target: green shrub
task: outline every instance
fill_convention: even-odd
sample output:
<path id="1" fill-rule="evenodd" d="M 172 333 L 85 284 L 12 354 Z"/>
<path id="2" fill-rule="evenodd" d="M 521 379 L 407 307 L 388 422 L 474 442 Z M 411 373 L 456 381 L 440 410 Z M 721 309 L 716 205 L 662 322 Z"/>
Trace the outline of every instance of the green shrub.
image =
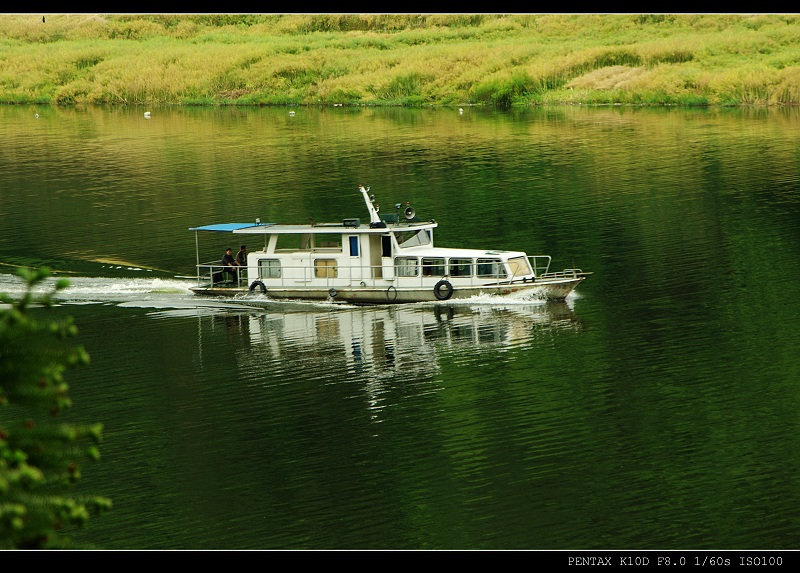
<path id="1" fill-rule="evenodd" d="M 96 461 L 100 455 L 97 446 L 102 440 L 102 424 L 76 425 L 56 423 L 57 414 L 72 406 L 65 377 L 66 370 L 89 363 L 89 356 L 82 347 L 69 345 L 65 340 L 78 333 L 72 319 L 54 320 L 35 318 L 31 309 L 52 306 L 55 292 L 69 285 L 66 280 L 56 281 L 53 290 L 37 297 L 32 293 L 50 274 L 46 268 L 35 271 L 24 269 L 18 274 L 27 282 L 27 293 L 19 300 L 0 294 L 0 328 L 0 549 L 37 549 L 70 547 L 72 541 L 60 531 L 67 526 L 84 526 L 91 516 L 111 508 L 110 499 L 96 496 L 69 497 L 66 489 L 81 478 L 81 464 L 86 460 Z"/>

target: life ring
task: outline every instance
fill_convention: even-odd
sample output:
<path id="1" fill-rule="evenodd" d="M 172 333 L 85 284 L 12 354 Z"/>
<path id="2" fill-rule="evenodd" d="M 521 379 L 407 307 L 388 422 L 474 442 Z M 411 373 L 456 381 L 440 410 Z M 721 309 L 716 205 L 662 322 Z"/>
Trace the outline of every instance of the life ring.
<path id="1" fill-rule="evenodd" d="M 330 298 L 334 298 L 338 295 L 338 291 L 335 288 L 331 287 L 328 292 Z"/>
<path id="2" fill-rule="evenodd" d="M 452 296 L 453 292 L 453 285 L 448 281 L 443 279 L 436 283 L 433 289 L 434 295 L 438 300 L 447 300 Z"/>
<path id="3" fill-rule="evenodd" d="M 397 298 L 397 289 L 393 286 L 391 286 L 387 288 L 386 293 L 387 300 L 390 302 L 394 302 Z"/>
<path id="4" fill-rule="evenodd" d="M 263 282 L 256 280 L 250 285 L 249 290 L 252 294 L 258 286 L 259 289 L 262 294 L 266 294 L 267 291 L 266 287 Z"/>

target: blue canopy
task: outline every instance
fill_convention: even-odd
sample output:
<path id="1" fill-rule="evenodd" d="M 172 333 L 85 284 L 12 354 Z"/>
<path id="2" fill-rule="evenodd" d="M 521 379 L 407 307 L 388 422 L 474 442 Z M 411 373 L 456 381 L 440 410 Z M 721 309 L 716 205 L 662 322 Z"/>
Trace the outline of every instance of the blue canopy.
<path id="1" fill-rule="evenodd" d="M 222 224 L 215 224 L 197 227 L 188 229 L 191 231 L 205 231 L 228 232 L 232 232 L 241 229 L 256 226 L 254 223 L 224 223 Z"/>

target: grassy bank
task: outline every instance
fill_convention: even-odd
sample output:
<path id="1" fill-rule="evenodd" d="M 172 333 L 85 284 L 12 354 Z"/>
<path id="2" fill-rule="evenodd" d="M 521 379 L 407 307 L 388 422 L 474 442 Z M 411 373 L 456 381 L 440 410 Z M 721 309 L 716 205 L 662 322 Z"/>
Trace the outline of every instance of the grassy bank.
<path id="1" fill-rule="evenodd" d="M 107 15 L 0 15 L 0 103 L 74 104 L 317 105 L 486 105 L 502 107 L 554 104 L 707 105 L 797 105 L 800 101 L 800 15 L 630 15 L 443 15 Z"/>

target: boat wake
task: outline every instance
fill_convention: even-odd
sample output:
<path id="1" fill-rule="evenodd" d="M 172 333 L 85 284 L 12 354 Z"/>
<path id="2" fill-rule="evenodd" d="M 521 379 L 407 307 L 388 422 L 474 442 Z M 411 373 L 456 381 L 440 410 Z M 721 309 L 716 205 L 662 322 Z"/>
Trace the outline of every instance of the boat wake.
<path id="1" fill-rule="evenodd" d="M 125 278 L 81 277 L 68 277 L 69 287 L 57 292 L 54 299 L 59 302 L 118 302 L 130 300 L 131 297 L 144 296 L 192 297 L 193 293 L 189 289 L 194 283 L 185 280 L 156 278 Z M 17 298 L 26 292 L 27 288 L 25 282 L 15 275 L 0 274 L 0 291 Z M 41 294 L 52 291 L 56 281 L 63 277 L 51 277 L 36 288 L 34 293 Z"/>
<path id="2" fill-rule="evenodd" d="M 256 292 L 229 297 L 199 297 L 189 289 L 197 284 L 191 277 L 162 278 L 83 277 L 70 275 L 68 287 L 58 292 L 54 297 L 57 304 L 72 305 L 95 304 L 116 304 L 121 307 L 136 308 L 183 309 L 189 312 L 199 309 L 208 313 L 233 311 L 263 311 L 269 308 L 279 308 L 283 311 L 317 309 L 338 309 L 357 308 L 356 306 L 330 301 L 305 301 L 277 300 Z M 5 293 L 15 299 L 21 298 L 27 290 L 26 283 L 15 275 L 0 272 L 0 293 Z M 52 291 L 56 281 L 64 277 L 51 277 L 34 290 L 34 294 L 44 294 Z"/>
<path id="3" fill-rule="evenodd" d="M 525 306 L 544 306 L 552 302 L 544 298 L 535 290 L 526 290 L 504 295 L 496 295 L 488 294 L 478 295 L 463 299 L 453 299 L 436 303 L 434 304 L 453 306 L 481 306 L 483 305 L 496 307 Z M 573 291 L 567 297 L 564 301 L 570 308 L 580 296 Z"/>

